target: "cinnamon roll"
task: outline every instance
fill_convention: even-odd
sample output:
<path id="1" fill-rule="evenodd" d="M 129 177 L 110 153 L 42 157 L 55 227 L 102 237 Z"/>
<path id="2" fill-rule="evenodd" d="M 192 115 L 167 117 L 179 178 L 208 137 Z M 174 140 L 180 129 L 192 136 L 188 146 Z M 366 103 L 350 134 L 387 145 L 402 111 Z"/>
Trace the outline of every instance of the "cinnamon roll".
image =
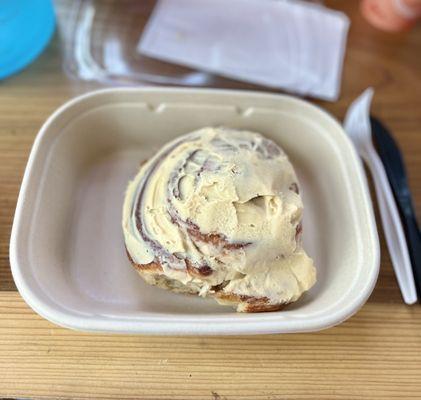
<path id="1" fill-rule="evenodd" d="M 127 253 L 132 264 L 147 283 L 174 291 L 213 297 L 220 303 L 233 305 L 239 312 L 253 312 L 278 310 L 297 299 L 314 284 L 316 275 L 312 260 L 306 255 L 301 243 L 303 205 L 295 172 L 287 156 L 277 144 L 257 133 L 224 128 L 209 127 L 181 136 L 169 143 L 143 164 L 134 179 L 129 183 L 125 197 L 122 222 Z"/>

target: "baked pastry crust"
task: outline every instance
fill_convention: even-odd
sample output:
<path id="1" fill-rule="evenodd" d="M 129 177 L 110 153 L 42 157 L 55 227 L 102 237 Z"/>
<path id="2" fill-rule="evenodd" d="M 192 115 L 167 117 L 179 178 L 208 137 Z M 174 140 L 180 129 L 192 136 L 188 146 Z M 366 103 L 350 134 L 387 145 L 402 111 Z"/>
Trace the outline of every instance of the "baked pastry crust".
<path id="1" fill-rule="evenodd" d="M 224 285 L 222 284 L 213 287 L 209 292 L 207 296 L 213 297 L 222 305 L 234 306 L 238 312 L 256 313 L 261 312 L 278 311 L 282 310 L 288 303 L 270 304 L 268 297 L 259 297 L 243 295 L 239 295 L 231 292 L 225 292 L 222 290 Z M 167 277 L 160 263 L 154 262 L 147 264 L 138 264 L 133 261 L 129 253 L 126 251 L 129 259 L 132 265 L 143 279 L 149 284 L 168 290 L 178 293 L 197 295 L 198 291 L 185 285 L 181 285 L 177 282 Z M 199 273 L 192 270 L 193 276 Z"/>

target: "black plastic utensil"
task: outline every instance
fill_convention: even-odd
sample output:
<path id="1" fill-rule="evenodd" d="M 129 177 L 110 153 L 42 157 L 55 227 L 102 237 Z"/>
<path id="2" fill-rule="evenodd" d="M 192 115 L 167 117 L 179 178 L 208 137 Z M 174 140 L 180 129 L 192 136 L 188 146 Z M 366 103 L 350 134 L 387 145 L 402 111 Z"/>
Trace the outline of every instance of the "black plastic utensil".
<path id="1" fill-rule="evenodd" d="M 402 155 L 397 144 L 388 129 L 376 118 L 371 115 L 370 119 L 373 137 L 374 137 L 377 149 L 384 166 L 397 203 L 407 239 L 409 253 L 419 300 L 421 303 L 421 233 L 419 229 L 413 204 Z"/>

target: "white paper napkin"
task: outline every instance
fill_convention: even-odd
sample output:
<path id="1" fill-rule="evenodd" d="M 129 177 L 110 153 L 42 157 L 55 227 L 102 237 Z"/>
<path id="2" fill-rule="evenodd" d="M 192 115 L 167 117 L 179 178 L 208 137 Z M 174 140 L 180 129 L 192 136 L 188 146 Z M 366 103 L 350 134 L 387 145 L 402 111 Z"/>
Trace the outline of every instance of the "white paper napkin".
<path id="1" fill-rule="evenodd" d="M 280 88 L 303 95 L 308 95 L 328 100 L 336 100 L 339 95 L 343 60 L 349 20 L 343 13 L 327 9 L 322 6 L 300 1 L 261 0 L 159 0 L 138 44 L 138 52 L 157 59 L 187 66 L 232 78 L 275 88 Z"/>

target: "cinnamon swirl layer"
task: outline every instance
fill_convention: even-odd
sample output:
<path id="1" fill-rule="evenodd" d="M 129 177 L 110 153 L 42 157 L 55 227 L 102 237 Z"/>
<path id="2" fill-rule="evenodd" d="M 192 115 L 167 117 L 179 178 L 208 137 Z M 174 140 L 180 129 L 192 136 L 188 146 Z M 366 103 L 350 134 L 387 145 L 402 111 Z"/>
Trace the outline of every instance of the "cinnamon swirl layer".
<path id="1" fill-rule="evenodd" d="M 235 304 L 238 311 L 270 311 L 296 300 L 315 283 L 315 271 L 312 261 L 301 248 L 301 223 L 303 207 L 295 172 L 285 153 L 273 142 L 256 133 L 223 128 L 204 128 L 178 138 L 165 146 L 154 156 L 141 166 L 140 170 L 127 189 L 123 212 L 123 227 L 126 247 L 130 260 L 147 282 L 172 290 L 214 297 L 221 303 Z"/>

